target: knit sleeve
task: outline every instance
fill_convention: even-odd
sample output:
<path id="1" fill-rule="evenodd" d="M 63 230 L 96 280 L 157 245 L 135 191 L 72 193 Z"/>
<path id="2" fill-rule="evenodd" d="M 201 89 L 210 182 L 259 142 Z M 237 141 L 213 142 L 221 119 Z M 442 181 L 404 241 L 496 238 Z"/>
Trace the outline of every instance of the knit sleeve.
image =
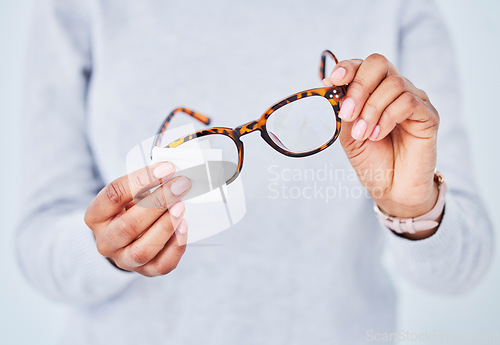
<path id="1" fill-rule="evenodd" d="M 125 288 L 136 275 L 118 270 L 97 252 L 92 231 L 84 224 L 83 217 L 86 207 L 102 186 L 102 182 L 98 176 L 86 135 L 86 98 L 92 75 L 88 1 L 44 0 L 38 1 L 34 11 L 26 59 L 21 126 L 21 149 L 20 186 L 18 199 L 20 212 L 17 233 L 17 257 L 22 270 L 31 284 L 51 298 L 77 304 L 92 304 L 114 296 Z"/>
<path id="2" fill-rule="evenodd" d="M 453 49 L 449 35 L 443 24 L 435 4 L 430 0 L 409 0 L 403 2 L 400 27 L 400 71 L 418 87 L 426 91 L 440 116 L 440 126 L 438 134 L 438 158 L 437 167 L 447 180 L 449 190 L 446 201 L 444 217 L 436 233 L 427 239 L 416 241 L 408 240 L 397 236 L 386 228 L 388 250 L 391 254 L 393 266 L 398 273 L 416 285 L 431 291 L 446 293 L 460 293 L 468 290 L 478 283 L 484 275 L 490 263 L 493 249 L 493 233 L 491 224 L 476 187 L 469 150 L 469 144 L 461 112 L 461 99 Z M 476 114 L 467 114 L 468 119 Z"/>

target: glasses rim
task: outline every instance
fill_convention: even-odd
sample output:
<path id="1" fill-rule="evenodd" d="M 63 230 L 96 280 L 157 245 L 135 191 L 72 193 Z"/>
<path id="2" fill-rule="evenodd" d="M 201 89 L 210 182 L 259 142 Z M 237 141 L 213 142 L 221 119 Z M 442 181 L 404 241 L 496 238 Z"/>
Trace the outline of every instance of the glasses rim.
<path id="1" fill-rule="evenodd" d="M 303 91 L 294 94 L 277 102 L 270 107 L 262 114 L 258 120 L 252 121 L 234 128 L 224 127 L 214 127 L 194 132 L 173 141 L 164 147 L 167 148 L 174 148 L 180 146 L 188 141 L 209 135 L 224 135 L 228 137 L 233 141 L 237 148 L 238 156 L 238 162 L 237 169 L 231 178 L 226 181 L 227 185 L 235 180 L 242 170 L 244 153 L 244 145 L 240 138 L 245 135 L 257 131 L 261 132 L 261 137 L 273 148 L 280 153 L 286 156 L 295 158 L 306 157 L 320 152 L 332 145 L 337 139 L 341 130 L 341 120 L 338 115 L 340 108 L 340 102 L 347 92 L 347 88 L 344 84 L 343 86 L 333 86 L 316 88 Z M 306 98 L 316 96 L 320 96 L 325 98 L 330 104 L 334 113 L 336 122 L 336 129 L 334 134 L 331 139 L 319 147 L 309 151 L 297 153 L 289 151 L 281 147 L 270 137 L 266 126 L 267 121 L 274 112 L 283 107 L 296 101 Z M 160 127 L 153 141 L 151 149 L 151 159 L 154 146 L 161 146 L 161 141 L 164 133 L 169 123 L 175 114 L 181 112 L 187 114 L 208 126 L 211 122 L 210 117 L 203 114 L 184 107 L 179 107 L 171 111 Z M 338 64 L 338 60 L 330 50 L 326 50 L 321 54 L 320 69 L 320 76 L 322 80 L 325 75 L 325 62 L 328 55 Z"/>

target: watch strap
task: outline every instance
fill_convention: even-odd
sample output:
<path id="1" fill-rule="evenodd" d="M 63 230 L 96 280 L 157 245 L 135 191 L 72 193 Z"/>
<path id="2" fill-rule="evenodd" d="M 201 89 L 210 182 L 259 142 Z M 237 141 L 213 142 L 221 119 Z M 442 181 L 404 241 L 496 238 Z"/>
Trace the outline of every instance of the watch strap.
<path id="1" fill-rule="evenodd" d="M 437 183 L 439 192 L 437 201 L 434 207 L 430 211 L 425 214 L 415 218 L 399 218 L 388 215 L 382 212 L 376 204 L 374 206 L 374 210 L 377 216 L 383 224 L 393 231 L 399 234 L 408 233 L 412 234 L 419 231 L 429 230 L 436 227 L 440 224 L 437 220 L 442 214 L 444 210 L 447 190 L 448 190 L 443 176 L 437 171 L 434 173 L 434 179 Z"/>

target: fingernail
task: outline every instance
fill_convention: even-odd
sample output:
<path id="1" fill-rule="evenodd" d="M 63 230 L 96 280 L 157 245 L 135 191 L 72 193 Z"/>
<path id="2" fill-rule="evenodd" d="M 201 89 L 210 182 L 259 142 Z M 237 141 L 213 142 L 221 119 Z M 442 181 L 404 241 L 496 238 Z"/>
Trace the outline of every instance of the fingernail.
<path id="1" fill-rule="evenodd" d="M 367 124 L 366 123 L 363 119 L 359 119 L 352 129 L 352 137 L 356 140 L 361 140 L 364 136 L 367 128 Z"/>
<path id="2" fill-rule="evenodd" d="M 337 82 L 341 82 L 341 81 L 345 76 L 347 72 L 345 68 L 341 67 L 336 69 L 332 72 L 332 73 L 330 77 L 335 81 Z"/>
<path id="3" fill-rule="evenodd" d="M 369 140 L 373 141 L 377 140 L 378 137 L 380 133 L 380 127 L 381 126 L 377 125 L 376 126 L 369 137 Z"/>
<path id="4" fill-rule="evenodd" d="M 182 219 L 178 225 L 176 231 L 181 234 L 185 234 L 187 231 L 187 223 L 185 219 Z"/>
<path id="5" fill-rule="evenodd" d="M 339 114 L 339 117 L 342 119 L 348 120 L 352 118 L 354 110 L 355 105 L 354 101 L 350 98 L 348 98 L 343 101 Z"/>
<path id="6" fill-rule="evenodd" d="M 155 168 L 153 171 L 153 174 L 155 178 L 160 179 L 165 177 L 173 173 L 175 169 L 174 168 L 173 164 L 169 162 L 165 163 L 163 163 Z"/>
<path id="7" fill-rule="evenodd" d="M 184 203 L 181 201 L 179 201 L 171 207 L 170 206 L 169 212 L 171 215 L 177 218 L 181 216 L 183 213 L 185 209 Z"/>
<path id="8" fill-rule="evenodd" d="M 177 243 L 178 246 L 183 246 L 187 244 L 187 223 L 185 219 L 182 219 L 175 230 Z"/>
<path id="9" fill-rule="evenodd" d="M 191 187 L 191 183 L 189 179 L 183 176 L 180 177 L 174 181 L 170 187 L 171 192 L 175 195 L 181 195 Z"/>

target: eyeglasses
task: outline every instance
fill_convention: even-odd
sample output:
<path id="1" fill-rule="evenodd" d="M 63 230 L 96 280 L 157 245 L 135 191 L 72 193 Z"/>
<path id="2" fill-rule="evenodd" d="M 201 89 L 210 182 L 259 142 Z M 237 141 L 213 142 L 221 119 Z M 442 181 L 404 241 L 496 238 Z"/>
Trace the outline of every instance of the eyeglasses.
<path id="1" fill-rule="evenodd" d="M 339 135 L 341 127 L 341 121 L 338 115 L 340 108 L 340 101 L 346 94 L 346 86 L 336 86 L 334 87 L 324 87 L 307 90 L 294 94 L 276 103 L 266 110 L 258 120 L 249 122 L 235 128 L 217 127 L 201 130 L 177 139 L 169 143 L 165 148 L 176 148 L 182 145 L 194 144 L 198 147 L 222 150 L 223 161 L 231 163 L 224 165 L 223 176 L 227 184 L 233 182 L 242 171 L 244 152 L 244 147 L 241 137 L 256 131 L 260 131 L 261 137 L 273 148 L 281 154 L 291 157 L 305 157 L 323 151 L 335 142 Z M 154 147 L 161 147 L 162 139 L 167 128 L 174 115 L 178 113 L 184 113 L 207 125 L 211 122 L 210 117 L 186 108 L 175 108 L 166 118 L 160 127 L 154 139 L 151 151 L 151 157 Z M 325 69 L 327 56 L 339 63 L 332 51 L 325 50 L 321 56 L 319 76 L 322 80 L 325 76 Z"/>

